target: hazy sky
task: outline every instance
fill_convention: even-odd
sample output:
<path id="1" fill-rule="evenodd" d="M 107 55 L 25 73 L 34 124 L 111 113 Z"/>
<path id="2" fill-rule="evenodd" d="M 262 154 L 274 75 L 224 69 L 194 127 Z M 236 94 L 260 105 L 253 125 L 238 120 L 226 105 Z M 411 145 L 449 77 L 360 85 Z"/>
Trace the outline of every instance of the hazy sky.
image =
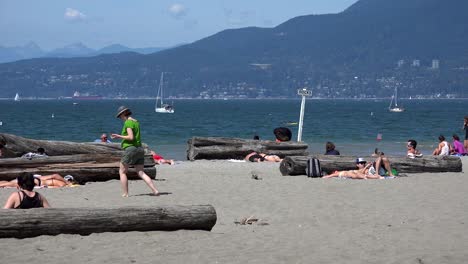
<path id="1" fill-rule="evenodd" d="M 296 16 L 312 14 L 337 13 L 342 11 L 358 0 L 203 0 L 184 0 L 180 1 L 166 0 L 0 0 L 0 46 L 12 46 L 23 45 L 29 41 L 33 41 L 43 48 L 48 50 L 73 43 L 80 42 L 92 48 L 101 48 L 107 45 L 118 43 L 134 48 L 143 47 L 165 47 L 183 43 L 188 43 L 211 35 L 224 29 L 250 26 L 273 27 Z"/>

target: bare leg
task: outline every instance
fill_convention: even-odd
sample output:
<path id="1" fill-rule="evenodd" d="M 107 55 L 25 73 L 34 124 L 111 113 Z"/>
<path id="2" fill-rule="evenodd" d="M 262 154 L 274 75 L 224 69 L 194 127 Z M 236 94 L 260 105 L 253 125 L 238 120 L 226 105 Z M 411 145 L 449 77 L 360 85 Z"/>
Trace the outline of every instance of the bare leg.
<path id="1" fill-rule="evenodd" d="M 391 168 L 389 159 L 386 157 L 385 156 L 382 160 L 384 167 L 388 172 L 390 176 L 394 176 Z"/>
<path id="2" fill-rule="evenodd" d="M 16 180 L 11 180 L 13 181 L 0 181 L 0 188 L 7 187 L 18 187 L 17 182 Z"/>
<path id="3" fill-rule="evenodd" d="M 122 196 L 124 197 L 128 197 L 128 183 L 127 174 L 129 165 L 128 165 L 121 163 L 120 164 L 119 173 L 120 177 L 121 185 L 123 192 Z"/>
<path id="4" fill-rule="evenodd" d="M 379 172 L 382 165 L 382 157 L 378 157 L 375 161 L 375 171 L 377 172 L 374 172 L 378 175 L 380 175 Z"/>
<path id="5" fill-rule="evenodd" d="M 468 140 L 464 140 L 464 147 L 466 152 L 468 152 Z"/>
<path id="6" fill-rule="evenodd" d="M 145 181 L 145 182 L 152 191 L 153 194 L 155 195 L 159 195 L 159 191 L 158 191 L 153 183 L 152 179 L 144 172 L 144 166 L 142 165 L 134 165 L 135 169 L 136 170 L 139 177 Z"/>

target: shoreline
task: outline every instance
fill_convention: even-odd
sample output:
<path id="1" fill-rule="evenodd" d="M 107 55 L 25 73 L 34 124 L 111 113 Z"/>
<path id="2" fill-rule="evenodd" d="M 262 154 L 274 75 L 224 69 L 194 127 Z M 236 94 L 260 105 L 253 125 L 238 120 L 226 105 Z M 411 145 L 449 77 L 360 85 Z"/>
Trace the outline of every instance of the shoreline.
<path id="1" fill-rule="evenodd" d="M 468 220 L 468 208 L 466 204 L 468 157 L 462 157 L 464 173 L 431 173 L 411 174 L 406 177 L 383 180 L 311 179 L 304 176 L 281 176 L 278 167 L 280 163 L 242 163 L 204 160 L 178 162 L 174 165 L 159 165 L 156 184 L 159 190 L 169 194 L 156 197 L 145 195 L 150 191 L 142 181 L 130 181 L 130 198 L 121 198 L 120 181 L 95 182 L 74 188 L 50 189 L 38 189 L 46 197 L 54 208 L 103 207 L 212 204 L 216 210 L 218 219 L 213 231 L 136 232 L 98 233 L 87 236 L 71 235 L 45 236 L 23 239 L 0 239 L 0 246 L 3 250 L 0 260 L 4 263 L 24 263 L 36 260 L 39 252 L 42 263 L 68 263 L 153 263 L 155 259 L 165 263 L 182 263 L 190 261 L 196 263 L 309 263 L 312 259 L 318 263 L 466 263 L 468 259 L 466 252 L 468 235 L 465 231 Z M 265 224 L 239 225 L 234 222 L 251 216 L 255 217 Z M 0 189 L 0 200 L 3 204 L 7 197 L 15 189 Z M 259 180 L 252 179 L 252 174 L 258 175 Z"/>

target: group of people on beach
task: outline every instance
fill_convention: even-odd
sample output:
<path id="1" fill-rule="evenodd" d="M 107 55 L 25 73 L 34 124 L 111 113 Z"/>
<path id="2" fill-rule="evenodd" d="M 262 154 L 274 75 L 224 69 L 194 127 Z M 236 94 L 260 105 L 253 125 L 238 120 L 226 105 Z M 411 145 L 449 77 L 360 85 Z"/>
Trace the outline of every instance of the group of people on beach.
<path id="1" fill-rule="evenodd" d="M 438 145 L 434 150 L 432 154 L 442 156 L 451 155 L 464 156 L 468 155 L 468 116 L 465 116 L 464 119 L 463 130 L 465 130 L 465 136 L 463 144 L 457 134 L 453 134 L 452 137 L 453 140 L 451 144 L 447 142 L 445 137 L 442 135 L 438 136 L 439 141 Z"/>

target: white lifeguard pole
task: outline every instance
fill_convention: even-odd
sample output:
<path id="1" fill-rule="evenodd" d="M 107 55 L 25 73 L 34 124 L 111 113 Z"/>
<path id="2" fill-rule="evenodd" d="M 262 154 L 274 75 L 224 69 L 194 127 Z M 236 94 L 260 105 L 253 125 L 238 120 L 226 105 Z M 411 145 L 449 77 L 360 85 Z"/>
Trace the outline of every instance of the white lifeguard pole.
<path id="1" fill-rule="evenodd" d="M 312 95 L 312 91 L 305 89 L 307 88 L 302 88 L 297 91 L 298 95 L 301 95 L 302 97 L 300 113 L 299 126 L 297 140 L 297 142 L 301 142 L 302 140 L 302 136 L 303 120 L 305 108 L 305 102 L 306 96 L 310 96 Z"/>

